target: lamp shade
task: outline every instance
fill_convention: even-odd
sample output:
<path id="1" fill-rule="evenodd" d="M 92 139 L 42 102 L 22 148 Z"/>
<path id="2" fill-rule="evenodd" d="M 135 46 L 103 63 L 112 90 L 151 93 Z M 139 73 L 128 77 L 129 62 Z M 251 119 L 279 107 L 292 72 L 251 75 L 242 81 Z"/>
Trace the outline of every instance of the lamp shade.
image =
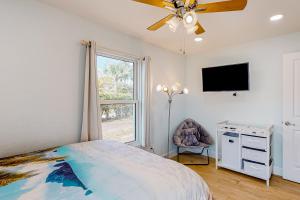
<path id="1" fill-rule="evenodd" d="M 160 85 L 157 85 L 156 90 L 159 92 L 163 91 L 162 90 L 162 85 L 158 84 Z"/>
<path id="2" fill-rule="evenodd" d="M 194 11 L 190 11 L 190 12 L 185 13 L 183 17 L 183 21 L 184 25 L 186 28 L 190 28 L 195 27 L 196 24 L 198 19 L 196 13 Z"/>
<path id="3" fill-rule="evenodd" d="M 180 23 L 180 22 L 177 17 L 173 17 L 172 19 L 167 22 L 167 24 L 168 24 L 170 29 L 172 32 L 176 32 L 177 29 Z"/>
<path id="4" fill-rule="evenodd" d="M 183 91 L 184 94 L 188 94 L 189 92 L 190 91 L 186 88 L 184 88 Z"/>

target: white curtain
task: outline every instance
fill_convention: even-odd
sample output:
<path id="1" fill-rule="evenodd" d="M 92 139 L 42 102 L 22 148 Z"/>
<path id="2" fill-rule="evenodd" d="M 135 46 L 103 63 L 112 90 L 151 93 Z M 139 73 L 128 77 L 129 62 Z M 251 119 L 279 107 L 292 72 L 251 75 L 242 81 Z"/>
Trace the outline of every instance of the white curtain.
<path id="1" fill-rule="evenodd" d="M 146 148 L 146 149 L 150 149 L 152 148 L 151 127 L 151 103 L 150 105 L 151 99 L 151 90 L 152 86 L 151 71 L 150 63 L 151 59 L 150 57 L 147 57 L 143 58 L 141 63 L 142 79 L 142 103 L 143 101 L 142 109 L 143 117 L 142 117 L 143 137 L 143 142 L 142 146 Z"/>
<path id="2" fill-rule="evenodd" d="M 96 59 L 96 41 L 90 41 L 86 48 L 86 57 L 85 70 L 84 93 L 83 116 L 82 121 L 81 142 L 83 142 L 102 139 L 101 122 L 100 113 L 101 113 L 99 101 L 98 88 L 97 80 Z"/>

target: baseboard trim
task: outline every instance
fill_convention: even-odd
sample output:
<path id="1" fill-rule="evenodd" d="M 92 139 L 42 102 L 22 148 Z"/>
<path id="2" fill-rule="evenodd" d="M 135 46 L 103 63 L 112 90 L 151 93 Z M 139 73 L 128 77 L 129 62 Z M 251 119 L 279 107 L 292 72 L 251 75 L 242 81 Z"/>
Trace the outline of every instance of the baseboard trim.
<path id="1" fill-rule="evenodd" d="M 168 153 L 163 154 L 160 156 L 167 158 L 167 157 L 171 158 L 177 156 L 177 152 L 175 149 L 174 151 L 170 151 L 169 153 L 169 157 L 168 154 Z"/>

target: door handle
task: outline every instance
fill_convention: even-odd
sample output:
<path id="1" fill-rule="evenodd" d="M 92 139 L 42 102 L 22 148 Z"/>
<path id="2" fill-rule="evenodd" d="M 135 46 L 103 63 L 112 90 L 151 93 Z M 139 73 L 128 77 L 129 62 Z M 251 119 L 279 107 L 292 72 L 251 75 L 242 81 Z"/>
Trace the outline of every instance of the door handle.
<path id="1" fill-rule="evenodd" d="M 287 126 L 296 126 L 296 125 L 288 121 L 287 120 L 284 124 Z"/>

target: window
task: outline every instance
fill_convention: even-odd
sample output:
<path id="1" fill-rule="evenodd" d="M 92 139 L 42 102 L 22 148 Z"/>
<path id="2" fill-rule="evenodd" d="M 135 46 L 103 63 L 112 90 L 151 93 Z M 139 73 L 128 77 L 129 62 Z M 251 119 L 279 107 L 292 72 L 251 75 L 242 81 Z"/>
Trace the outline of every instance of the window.
<path id="1" fill-rule="evenodd" d="M 104 139 L 116 140 L 125 143 L 135 143 L 139 144 L 141 139 L 140 122 L 140 98 L 139 85 L 139 60 L 131 57 L 113 54 L 99 53 L 97 55 L 97 65 L 98 87 L 99 91 L 102 123 L 102 134 Z"/>

